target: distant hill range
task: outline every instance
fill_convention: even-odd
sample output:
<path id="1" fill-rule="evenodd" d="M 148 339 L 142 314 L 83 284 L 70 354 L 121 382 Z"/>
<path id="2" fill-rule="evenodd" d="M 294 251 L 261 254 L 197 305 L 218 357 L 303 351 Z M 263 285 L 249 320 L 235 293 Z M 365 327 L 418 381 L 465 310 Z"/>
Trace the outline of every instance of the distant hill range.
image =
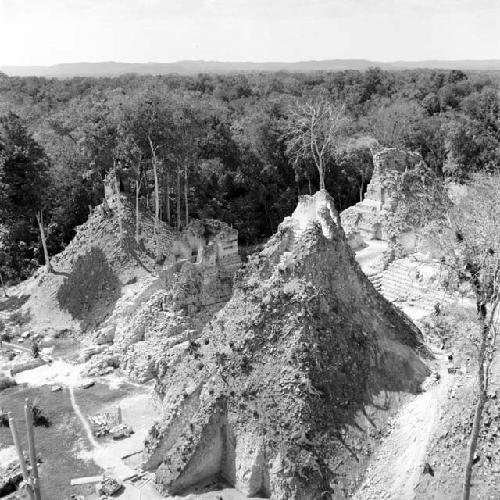
<path id="1" fill-rule="evenodd" d="M 468 71 L 500 71 L 500 59 L 480 60 L 435 60 L 413 61 L 380 62 L 361 59 L 337 59 L 331 60 L 292 62 L 228 62 L 206 61 L 181 61 L 169 63 L 151 63 L 89 62 L 59 64 L 50 66 L 0 66 L 0 71 L 10 76 L 37 76 L 66 78 L 78 76 L 114 76 L 131 73 L 160 75 L 171 74 L 191 75 L 201 73 L 275 72 L 279 71 L 294 72 L 364 70 L 373 67 L 390 70 L 420 69 L 424 68 L 449 70 L 454 69 Z"/>

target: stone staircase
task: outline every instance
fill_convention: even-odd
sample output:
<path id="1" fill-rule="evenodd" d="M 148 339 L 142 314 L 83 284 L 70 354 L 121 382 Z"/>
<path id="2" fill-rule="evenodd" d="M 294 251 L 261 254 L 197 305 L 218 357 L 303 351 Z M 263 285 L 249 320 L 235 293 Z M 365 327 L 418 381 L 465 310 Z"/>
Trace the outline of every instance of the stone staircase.
<path id="1" fill-rule="evenodd" d="M 442 306 L 455 301 L 454 297 L 443 290 L 438 284 L 439 264 L 423 264 L 416 261 L 412 262 L 407 259 L 400 259 L 390 264 L 386 270 L 374 274 L 368 277 L 376 289 L 388 300 L 392 302 L 404 302 L 413 303 L 423 309 L 433 312 L 435 303 L 439 302 Z M 434 268 L 435 274 L 434 279 L 425 279 L 422 277 L 424 265 L 427 270 Z"/>

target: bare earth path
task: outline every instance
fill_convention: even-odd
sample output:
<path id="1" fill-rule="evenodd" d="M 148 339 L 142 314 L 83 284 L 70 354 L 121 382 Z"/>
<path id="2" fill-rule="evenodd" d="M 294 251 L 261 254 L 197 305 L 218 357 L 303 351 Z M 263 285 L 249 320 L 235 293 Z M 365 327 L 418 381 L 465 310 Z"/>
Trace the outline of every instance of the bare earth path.
<path id="1" fill-rule="evenodd" d="M 137 433 L 128 441 L 114 442 L 107 445 L 102 445 L 98 443 L 94 436 L 87 420 L 84 416 L 75 398 L 73 385 L 69 385 L 71 403 L 74 411 L 80 421 L 89 441 L 91 448 L 89 455 L 94 461 L 108 473 L 115 477 L 122 479 L 133 476 L 137 471 L 125 464 L 120 457 L 123 456 L 125 451 L 130 451 L 130 447 L 138 447 L 136 441 L 143 439 L 142 432 Z M 164 498 L 158 493 L 150 482 L 143 482 L 139 485 L 127 482 L 123 491 L 120 495 L 121 500 L 159 500 Z M 148 398 L 149 400 L 149 395 L 144 394 L 134 398 L 134 403 L 140 405 L 144 403 L 143 399 Z"/>
<path id="2" fill-rule="evenodd" d="M 31 353 L 31 351 L 30 349 L 23 346 L 17 345 L 19 344 L 14 344 L 4 341 L 2 343 L 3 346 L 11 348 L 17 350 L 26 352 Z"/>
<path id="3" fill-rule="evenodd" d="M 414 399 L 402 408 L 393 423 L 391 432 L 383 441 L 367 471 L 364 482 L 354 497 L 355 500 L 413 500 L 415 496 L 415 488 L 424 468 L 428 446 L 438 426 L 441 414 L 442 402 L 446 400 L 451 377 L 448 373 L 445 356 L 441 353 L 434 353 L 440 366 L 439 371 L 440 379 L 425 392 Z"/>

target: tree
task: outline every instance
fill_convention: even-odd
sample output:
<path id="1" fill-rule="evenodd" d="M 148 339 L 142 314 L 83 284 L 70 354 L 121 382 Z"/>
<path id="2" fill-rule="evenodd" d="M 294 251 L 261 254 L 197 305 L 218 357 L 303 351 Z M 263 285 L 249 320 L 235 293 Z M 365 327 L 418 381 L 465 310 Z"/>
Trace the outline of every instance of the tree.
<path id="1" fill-rule="evenodd" d="M 478 390 L 464 473 L 462 500 L 469 500 L 470 494 L 472 468 L 480 430 L 482 413 L 487 397 L 490 364 L 495 350 L 495 325 L 500 298 L 500 206 L 498 202 L 498 194 L 500 190 L 500 177 L 483 174 L 475 174 L 467 187 L 467 193 L 452 206 L 438 231 L 434 231 L 435 235 L 442 235 L 436 239 L 441 247 L 444 257 L 444 262 L 449 272 L 449 285 L 457 288 L 463 280 L 470 284 L 475 296 L 480 336 L 478 348 L 478 361 L 476 379 Z"/>
<path id="2" fill-rule="evenodd" d="M 500 300 L 500 207 L 498 203 L 498 194 L 500 190 L 500 176 L 477 175 L 468 187 L 468 193 L 451 212 L 449 220 L 450 227 L 455 236 L 456 245 L 454 251 L 448 254 L 448 258 L 454 269 L 462 272 L 471 284 L 475 294 L 481 337 L 479 349 L 477 377 L 478 395 L 469 445 L 467 461 L 464 474 L 463 493 L 463 500 L 468 500 L 470 496 L 470 484 L 473 461 L 480 430 L 482 411 L 486 400 L 488 385 L 489 355 L 494 351 L 494 326 L 495 316 Z"/>
<path id="3" fill-rule="evenodd" d="M 135 191 L 135 218 L 136 222 L 135 233 L 135 240 L 139 244 L 140 236 L 140 220 L 139 203 L 141 187 L 141 183 L 143 175 L 143 163 L 142 159 L 143 155 L 134 138 L 123 126 L 118 126 L 118 135 L 117 146 L 115 152 L 115 156 L 118 160 L 119 169 L 119 173 L 126 176 L 134 181 Z M 122 209 L 121 202 L 119 207 Z"/>
<path id="4" fill-rule="evenodd" d="M 47 192 L 49 187 L 48 160 L 42 148 L 29 133 L 17 115 L 10 113 L 0 119 L 0 203 L 1 217 L 12 225 L 24 220 L 36 218 L 38 224 L 47 272 L 53 272 L 48 252 L 43 221 L 43 212 L 48 206 Z"/>
<path id="5" fill-rule="evenodd" d="M 190 208 L 189 201 L 190 184 L 194 184 L 193 180 L 190 175 L 195 173 L 195 162 L 199 159 L 200 147 L 204 129 L 208 128 L 210 115 L 210 103 L 203 103 L 193 96 L 187 95 L 177 96 L 172 105 L 172 123 L 174 142 L 172 150 L 174 160 L 177 165 L 177 225 L 179 230 L 181 225 L 181 168 L 182 166 L 183 178 L 184 217 L 186 227 L 189 223 Z"/>
<path id="6" fill-rule="evenodd" d="M 146 89 L 146 91 L 138 94 L 135 99 L 129 100 L 123 107 L 123 115 L 121 119 L 135 145 L 142 153 L 142 157 L 150 162 L 153 175 L 154 188 L 154 223 L 155 231 L 158 235 L 160 217 L 160 184 L 161 170 L 165 164 L 165 159 L 168 155 L 168 148 L 172 145 L 171 134 L 171 116 L 170 103 L 166 96 L 155 89 Z"/>
<path id="7" fill-rule="evenodd" d="M 359 138 L 346 141 L 338 150 L 336 155 L 335 162 L 338 170 L 347 181 L 349 186 L 353 187 L 357 186 L 358 191 L 359 201 L 363 200 L 365 189 L 371 177 L 373 170 L 373 151 L 380 147 L 378 143 L 375 139 L 367 137 L 361 137 Z"/>
<path id="8" fill-rule="evenodd" d="M 318 171 L 320 180 L 320 190 L 325 189 L 325 175 L 326 163 L 334 154 L 340 136 L 347 122 L 344 104 L 330 102 L 324 96 L 302 103 L 298 103 L 290 109 L 289 119 L 285 133 L 285 137 L 287 144 L 287 152 L 296 164 L 302 161 L 307 161 L 312 159 Z"/>
<path id="9" fill-rule="evenodd" d="M 411 147 L 417 125 L 424 118 L 424 112 L 422 108 L 414 102 L 409 100 L 380 99 L 372 104 L 373 108 L 366 118 L 367 126 L 369 133 L 378 140 L 382 146 L 389 147 Z"/>

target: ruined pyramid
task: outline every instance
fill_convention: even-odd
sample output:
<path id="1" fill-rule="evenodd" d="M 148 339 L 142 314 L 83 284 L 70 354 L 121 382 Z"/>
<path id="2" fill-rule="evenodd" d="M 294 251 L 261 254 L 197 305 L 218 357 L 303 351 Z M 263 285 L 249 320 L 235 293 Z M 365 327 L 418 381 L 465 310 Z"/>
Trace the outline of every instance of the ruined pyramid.
<path id="1" fill-rule="evenodd" d="M 332 199 L 325 190 L 310 196 L 302 196 L 292 216 L 285 219 L 263 250 L 253 257 L 238 277 L 232 298 L 205 328 L 200 339 L 186 343 L 184 352 L 165 357 L 156 388 L 162 407 L 161 419 L 150 432 L 146 444 L 144 468 L 156 471 L 156 481 L 165 494 L 176 494 L 208 478 L 219 477 L 249 496 L 283 499 L 345 498 L 356 489 L 368 460 L 390 417 L 406 397 L 417 392 L 428 371 L 421 357 L 425 355 L 418 330 L 407 317 L 378 294 L 360 269 L 340 227 Z"/>

